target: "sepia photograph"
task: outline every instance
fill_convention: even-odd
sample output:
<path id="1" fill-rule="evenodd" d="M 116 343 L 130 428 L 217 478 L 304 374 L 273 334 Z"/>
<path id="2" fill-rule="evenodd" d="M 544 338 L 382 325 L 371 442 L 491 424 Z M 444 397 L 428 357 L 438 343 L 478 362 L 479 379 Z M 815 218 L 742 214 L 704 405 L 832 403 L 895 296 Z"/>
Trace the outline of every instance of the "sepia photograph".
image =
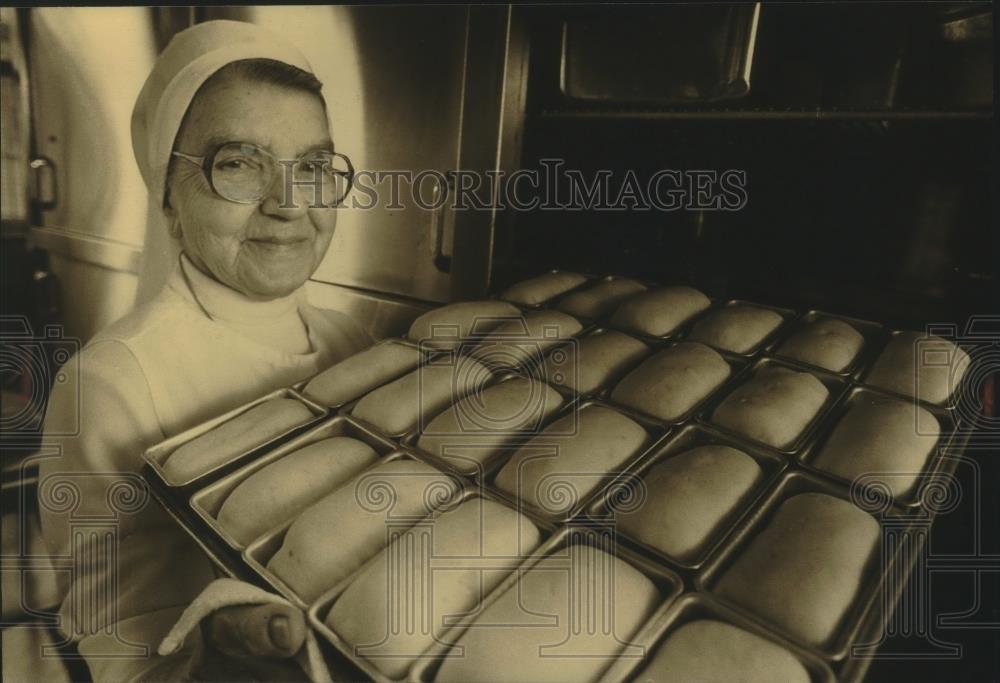
<path id="1" fill-rule="evenodd" d="M 769 2 L 539 2 L 210 5 L 0 6 L 0 471 L 2 683 L 245 682 L 524 683 L 1000 683 L 1000 321 L 993 1 L 792 0 Z"/>

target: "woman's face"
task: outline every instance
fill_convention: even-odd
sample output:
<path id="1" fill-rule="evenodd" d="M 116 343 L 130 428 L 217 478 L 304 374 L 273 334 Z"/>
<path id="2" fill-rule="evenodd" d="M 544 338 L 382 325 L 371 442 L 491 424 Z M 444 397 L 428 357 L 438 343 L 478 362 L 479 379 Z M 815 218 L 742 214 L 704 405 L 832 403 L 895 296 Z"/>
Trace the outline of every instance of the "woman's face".
<path id="1" fill-rule="evenodd" d="M 168 213 L 179 228 L 183 250 L 198 268 L 215 279 L 253 299 L 266 300 L 287 295 L 302 285 L 318 267 L 331 241 L 336 221 L 336 209 L 309 208 L 313 188 L 296 185 L 294 200 L 283 208 L 284 176 L 279 172 L 267 195 L 258 204 L 235 204 L 216 195 L 198 166 L 175 158 L 169 186 Z M 310 150 L 332 147 L 325 110 L 318 95 L 305 91 L 235 78 L 225 78 L 207 85 L 194 100 L 175 144 L 175 150 L 197 156 L 207 155 L 217 143 L 235 141 L 252 143 L 271 152 L 279 160 L 293 160 Z"/>

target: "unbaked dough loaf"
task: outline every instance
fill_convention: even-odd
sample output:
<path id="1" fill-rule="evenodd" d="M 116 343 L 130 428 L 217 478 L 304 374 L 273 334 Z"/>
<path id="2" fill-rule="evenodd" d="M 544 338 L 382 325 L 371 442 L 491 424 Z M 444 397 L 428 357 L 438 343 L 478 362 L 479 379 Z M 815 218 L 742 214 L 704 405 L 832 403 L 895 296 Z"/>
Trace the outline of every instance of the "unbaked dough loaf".
<path id="1" fill-rule="evenodd" d="M 723 445 L 705 445 L 668 457 L 651 468 L 643 477 L 646 496 L 645 503 L 640 509 L 616 513 L 617 528 L 622 532 L 682 562 L 694 559 L 716 535 L 722 525 L 751 491 L 762 476 L 762 470 L 754 459 L 742 451 Z"/>
<path id="2" fill-rule="evenodd" d="M 446 408 L 457 396 L 462 396 L 480 387 L 491 378 L 490 370 L 474 359 L 465 357 L 456 363 L 443 364 L 429 363 L 388 384 L 381 387 L 361 398 L 351 411 L 352 415 L 373 425 L 390 435 L 400 435 L 419 427 L 422 415 L 424 425 L 435 415 Z"/>
<path id="3" fill-rule="evenodd" d="M 944 404 L 958 387 L 968 368 L 970 359 L 967 353 L 951 341 L 937 337 L 908 331 L 895 335 L 880 355 L 865 380 L 867 384 L 907 396 L 915 397 L 933 404 Z"/>
<path id="4" fill-rule="evenodd" d="M 810 674 L 792 653 L 774 642 L 727 623 L 707 618 L 685 623 L 673 631 L 651 657 L 651 661 L 636 678 L 637 682 L 676 683 L 725 683 L 738 681 L 742 683 L 810 683 Z"/>
<path id="5" fill-rule="evenodd" d="M 574 390 L 581 394 L 588 394 L 596 391 L 616 375 L 635 363 L 651 350 L 646 344 L 626 334 L 613 330 L 600 330 L 549 354 L 545 363 L 545 379 L 549 382 Z"/>
<path id="6" fill-rule="evenodd" d="M 912 492 L 932 453 L 940 432 L 939 422 L 931 412 L 910 402 L 864 393 L 857 397 L 825 443 L 813 463 L 815 467 L 852 481 L 863 475 L 871 474 L 888 485 L 894 496 L 905 496 Z"/>
<path id="7" fill-rule="evenodd" d="M 636 410 L 668 421 L 680 418 L 705 398 L 728 378 L 731 372 L 729 364 L 714 350 L 700 343 L 684 342 L 662 350 L 646 360 L 623 378 L 613 390 L 611 396 L 613 400 Z"/>
<path id="8" fill-rule="evenodd" d="M 303 402 L 290 398 L 275 398 L 263 402 L 184 444 L 170 454 L 162 468 L 170 483 L 181 483 L 192 479 L 218 466 L 226 463 L 299 425 L 305 424 L 316 417 Z"/>
<path id="9" fill-rule="evenodd" d="M 402 679 L 413 662 L 448 629 L 446 618 L 471 612 L 538 544 L 541 536 L 537 527 L 513 509 L 483 498 L 473 498 L 453 509 L 419 523 L 406 531 L 368 565 L 336 601 L 325 620 L 326 624 L 389 678 Z M 487 560 L 490 569 L 476 569 L 476 560 Z M 400 628 L 398 624 L 414 624 L 413 628 Z M 436 571 L 431 570 L 432 557 Z"/>
<path id="10" fill-rule="evenodd" d="M 782 503 L 770 521 L 722 576 L 714 590 L 718 595 L 751 611 L 809 645 L 823 647 L 832 639 L 857 595 L 866 571 L 875 554 L 880 538 L 880 526 L 872 516 L 847 501 L 822 493 L 803 493 L 792 497 Z"/>
<path id="11" fill-rule="evenodd" d="M 543 303 L 585 282 L 586 278 L 582 275 L 566 271 L 557 271 L 543 274 L 515 284 L 506 289 L 499 298 L 522 305 L 535 305 Z"/>
<path id="12" fill-rule="evenodd" d="M 421 355 L 418 349 L 410 345 L 386 342 L 377 344 L 347 358 L 315 376 L 304 388 L 303 393 L 321 403 L 331 406 L 338 406 L 350 401 L 416 367 Z"/>
<path id="13" fill-rule="evenodd" d="M 622 301 L 634 294 L 646 290 L 646 286 L 634 280 L 626 278 L 616 278 L 608 280 L 604 280 L 592 286 L 570 293 L 560 300 L 556 306 L 561 311 L 580 318 L 595 319 L 612 312 Z"/>
<path id="14" fill-rule="evenodd" d="M 402 459 L 381 464 L 362 473 L 309 507 L 290 525 L 280 548 L 268 562 L 266 566 L 308 604 L 356 570 L 387 544 L 387 521 L 420 519 L 458 492 L 456 480 L 420 462 Z"/>
<path id="15" fill-rule="evenodd" d="M 445 349 L 454 349 L 462 339 L 472 334 L 485 334 L 503 322 L 503 318 L 520 316 L 520 310 L 508 302 L 490 300 L 455 303 L 437 308 L 421 315 L 412 322 L 406 337 L 417 344 L 422 343 L 430 347 Z"/>
<path id="16" fill-rule="evenodd" d="M 829 397 L 828 389 L 812 374 L 773 366 L 762 368 L 753 375 L 752 379 L 739 387 L 723 400 L 713 413 L 712 422 L 734 432 L 777 448 L 789 448 L 814 419 Z"/>
<path id="17" fill-rule="evenodd" d="M 497 371 L 516 369 L 529 363 L 536 363 L 542 360 L 542 355 L 553 346 L 564 343 L 583 328 L 581 323 L 571 316 L 556 310 L 537 310 L 526 312 L 522 318 L 505 322 L 492 330 L 486 338 L 479 343 L 470 355 Z"/>
<path id="18" fill-rule="evenodd" d="M 640 452 L 649 435 L 644 428 L 619 412 L 597 405 L 589 405 L 575 413 L 560 418 L 522 448 L 505 464 L 496 477 L 496 484 L 501 490 L 550 514 L 566 514 L 580 501 L 587 498 L 608 474 L 620 472 L 624 464 Z"/>
<path id="19" fill-rule="evenodd" d="M 611 324 L 631 332 L 653 336 L 661 336 L 671 333 L 695 315 L 708 308 L 712 303 L 701 291 L 685 286 L 673 286 L 643 292 L 629 298 L 618 307 L 611 319 Z"/>
<path id="20" fill-rule="evenodd" d="M 354 438 L 339 436 L 319 440 L 284 456 L 250 475 L 229 494 L 218 513 L 218 523 L 241 544 L 247 544 L 267 531 L 282 524 L 376 460 L 378 454 L 367 444 Z"/>
<path id="21" fill-rule="evenodd" d="M 841 372 L 847 369 L 861 351 L 865 338 L 849 324 L 841 320 L 830 318 L 823 318 L 810 323 L 781 344 L 776 354 L 835 372 Z"/>
<path id="22" fill-rule="evenodd" d="M 562 405 L 563 399 L 554 389 L 539 381 L 518 377 L 497 384 L 458 402 L 432 420 L 418 440 L 418 448 L 447 460 L 451 465 L 464 474 L 473 474 L 503 449 L 505 444 L 514 438 L 528 436 L 541 430 L 542 423 Z"/>
<path id="23" fill-rule="evenodd" d="M 580 573 L 572 579 L 567 556 L 549 556 L 523 574 L 520 582 L 507 590 L 485 609 L 455 644 L 463 649 L 463 656 L 446 656 L 434 680 L 443 683 L 583 683 L 596 680 L 650 615 L 660 600 L 655 586 L 648 578 L 623 560 L 588 546 L 576 545 L 567 550 Z M 613 624 L 614 633 L 607 633 L 602 624 Z M 610 605 L 614 617 L 606 611 Z M 614 580 L 610 587 L 604 582 Z"/>
<path id="24" fill-rule="evenodd" d="M 746 304 L 733 304 L 721 308 L 706 315 L 694 325 L 690 336 L 690 340 L 703 342 L 718 349 L 741 354 L 752 352 L 775 330 L 781 325 L 783 318 L 780 314 L 773 310 Z"/>

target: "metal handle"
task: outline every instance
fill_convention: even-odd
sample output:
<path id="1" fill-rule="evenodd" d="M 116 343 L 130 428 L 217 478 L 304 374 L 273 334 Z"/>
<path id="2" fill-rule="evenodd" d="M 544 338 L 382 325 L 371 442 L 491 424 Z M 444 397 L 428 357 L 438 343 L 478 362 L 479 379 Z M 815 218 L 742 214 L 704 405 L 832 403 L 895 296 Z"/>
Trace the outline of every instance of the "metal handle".
<path id="1" fill-rule="evenodd" d="M 49 158 L 42 155 L 31 160 L 30 164 L 34 177 L 34 198 L 40 210 L 52 210 L 58 206 L 58 188 L 56 168 L 55 163 Z M 43 193 L 43 186 L 42 177 L 48 175 L 48 193 Z"/>
<path id="2" fill-rule="evenodd" d="M 432 259 L 437 270 L 444 273 L 451 272 L 451 257 L 444 253 L 444 244 L 447 215 L 452 214 L 446 210 L 447 198 L 454 189 L 454 178 L 449 173 L 446 177 L 446 183 L 444 187 L 436 175 L 432 195 L 432 202 L 433 208 L 431 212 L 430 222 L 431 238 L 430 242 Z"/>

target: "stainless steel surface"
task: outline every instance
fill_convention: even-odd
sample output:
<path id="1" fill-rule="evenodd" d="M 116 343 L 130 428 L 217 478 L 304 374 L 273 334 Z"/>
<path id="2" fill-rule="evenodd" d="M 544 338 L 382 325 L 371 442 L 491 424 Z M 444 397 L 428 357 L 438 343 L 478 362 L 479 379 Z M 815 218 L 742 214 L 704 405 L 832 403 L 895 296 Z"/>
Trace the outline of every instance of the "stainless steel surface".
<path id="1" fill-rule="evenodd" d="M 51 253 L 111 270 L 137 274 L 142 251 L 141 246 L 69 230 L 49 227 L 33 227 L 29 235 L 34 245 Z"/>

